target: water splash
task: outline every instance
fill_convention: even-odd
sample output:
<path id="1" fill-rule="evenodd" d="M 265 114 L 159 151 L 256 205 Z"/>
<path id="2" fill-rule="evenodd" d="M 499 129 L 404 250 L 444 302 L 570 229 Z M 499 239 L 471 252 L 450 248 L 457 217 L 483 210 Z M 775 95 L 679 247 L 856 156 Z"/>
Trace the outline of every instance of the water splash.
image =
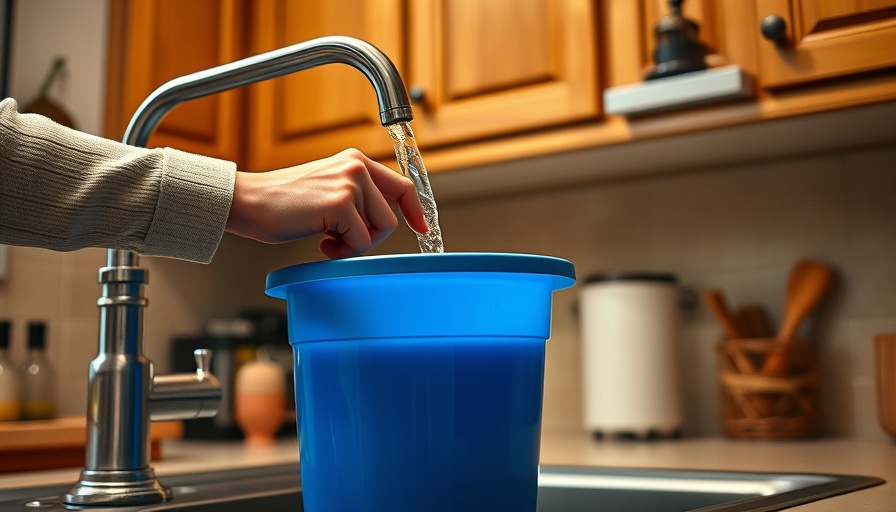
<path id="1" fill-rule="evenodd" d="M 386 126 L 394 144 L 396 156 L 402 174 L 410 178 L 415 185 L 416 190 L 423 207 L 425 219 L 429 228 L 426 234 L 417 234 L 418 242 L 421 253 L 441 253 L 445 251 L 438 220 L 438 213 L 426 170 L 424 166 L 409 123 L 404 122 Z"/>

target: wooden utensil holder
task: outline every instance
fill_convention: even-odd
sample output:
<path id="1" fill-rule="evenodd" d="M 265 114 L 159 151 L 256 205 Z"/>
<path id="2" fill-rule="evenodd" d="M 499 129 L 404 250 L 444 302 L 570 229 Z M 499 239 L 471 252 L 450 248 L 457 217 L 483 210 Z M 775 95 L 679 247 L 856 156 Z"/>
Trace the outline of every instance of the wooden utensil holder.
<path id="1" fill-rule="evenodd" d="M 720 366 L 719 376 L 721 389 L 723 431 L 727 436 L 736 438 L 771 439 L 789 439 L 817 436 L 819 423 L 818 399 L 819 375 L 814 343 L 805 341 L 791 342 L 786 345 L 790 362 L 787 373 L 778 377 L 762 374 L 763 363 L 771 350 L 782 348 L 781 342 L 774 339 L 730 339 L 719 344 L 718 351 Z"/>

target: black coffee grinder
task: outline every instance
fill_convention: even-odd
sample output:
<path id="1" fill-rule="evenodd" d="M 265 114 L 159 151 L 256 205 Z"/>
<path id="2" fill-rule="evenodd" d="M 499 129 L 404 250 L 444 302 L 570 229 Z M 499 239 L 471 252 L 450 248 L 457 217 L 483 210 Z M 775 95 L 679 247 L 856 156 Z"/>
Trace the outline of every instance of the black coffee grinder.
<path id="1" fill-rule="evenodd" d="M 657 46 L 654 52 L 654 61 L 656 66 L 646 77 L 647 81 L 705 69 L 707 68 L 704 58 L 704 48 L 698 37 L 699 24 L 681 15 L 681 5 L 684 0 L 669 0 L 671 14 L 662 18 L 655 27 L 655 34 Z"/>

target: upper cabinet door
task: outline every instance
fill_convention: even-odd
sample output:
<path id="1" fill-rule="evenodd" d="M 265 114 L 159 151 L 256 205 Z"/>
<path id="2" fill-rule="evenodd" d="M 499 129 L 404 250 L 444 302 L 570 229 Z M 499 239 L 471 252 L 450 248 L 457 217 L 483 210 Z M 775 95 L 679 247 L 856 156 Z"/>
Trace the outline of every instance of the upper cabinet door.
<path id="1" fill-rule="evenodd" d="M 242 2 L 231 0 L 131 0 L 127 2 L 113 2 L 111 17 L 108 103 L 106 135 L 120 140 L 131 117 L 148 95 L 155 89 L 171 79 L 236 60 L 241 57 L 244 45 L 242 25 L 237 22 L 244 17 Z M 239 103 L 242 91 L 230 91 L 210 97 L 194 100 L 177 106 L 164 118 L 147 143 L 148 147 L 170 146 L 187 151 L 235 161 L 239 160 L 241 144 L 238 134 L 242 124 Z"/>
<path id="2" fill-rule="evenodd" d="M 756 0 L 757 9 L 756 30 L 759 30 L 760 22 L 769 16 L 779 16 L 784 23 L 784 32 L 778 42 L 762 39 L 760 45 L 760 72 L 762 84 L 766 87 L 786 86 L 813 80 L 830 78 L 880 69 L 896 65 L 896 0 Z"/>
<path id="3" fill-rule="evenodd" d="M 343 64 L 331 64 L 252 85 L 250 89 L 248 148 L 248 167 L 253 170 L 264 170 L 292 165 L 328 156 L 346 148 L 355 147 L 374 157 L 394 154 L 387 130 L 381 126 L 377 101 L 373 88 L 361 72 Z M 400 70 L 403 63 L 403 11 L 400 0 L 329 0 L 317 2 L 305 2 L 285 0 L 262 0 L 251 2 L 253 17 L 251 44 L 252 53 L 259 53 L 327 35 L 344 35 L 360 38 L 376 46 L 386 54 Z"/>
<path id="4" fill-rule="evenodd" d="M 409 69 L 404 81 L 412 90 L 415 118 L 412 124 L 419 145 L 428 147 L 501 135 L 598 117 L 600 113 L 598 78 L 598 21 L 593 0 L 416 0 L 409 3 Z"/>

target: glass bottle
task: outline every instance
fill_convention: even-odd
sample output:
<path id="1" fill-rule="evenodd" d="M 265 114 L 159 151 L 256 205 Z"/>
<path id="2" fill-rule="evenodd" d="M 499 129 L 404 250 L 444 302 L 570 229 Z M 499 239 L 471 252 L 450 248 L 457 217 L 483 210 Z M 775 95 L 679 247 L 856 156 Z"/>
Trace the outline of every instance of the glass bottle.
<path id="1" fill-rule="evenodd" d="M 28 354 L 26 362 L 22 366 L 21 394 L 22 398 L 22 419 L 29 420 L 51 419 L 55 417 L 55 374 L 45 355 L 45 342 L 46 324 L 42 322 L 31 322 L 28 326 Z"/>
<path id="2" fill-rule="evenodd" d="M 15 370 L 8 356 L 10 328 L 12 324 L 8 321 L 0 321 L 0 421 L 11 421 L 20 419 L 20 411 L 21 407 L 20 398 L 20 381 L 18 373 Z"/>

